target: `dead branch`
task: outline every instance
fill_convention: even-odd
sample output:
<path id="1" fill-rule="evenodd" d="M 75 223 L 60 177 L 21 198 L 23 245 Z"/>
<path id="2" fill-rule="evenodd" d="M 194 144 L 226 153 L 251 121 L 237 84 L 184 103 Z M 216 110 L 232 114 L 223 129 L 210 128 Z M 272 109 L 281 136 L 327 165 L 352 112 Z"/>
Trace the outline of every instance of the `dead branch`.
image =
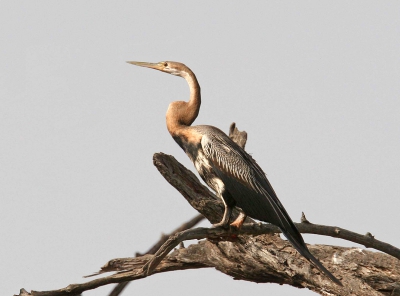
<path id="1" fill-rule="evenodd" d="M 236 123 L 233 122 L 230 126 L 229 131 L 229 137 L 237 144 L 244 149 L 247 141 L 247 132 L 243 131 L 239 131 L 236 126 Z"/>
<path id="2" fill-rule="evenodd" d="M 234 238 L 240 235 L 251 235 L 255 236 L 265 234 L 281 233 L 279 228 L 270 224 L 253 224 L 243 225 L 239 231 L 234 226 L 227 230 L 222 228 L 201 228 L 191 229 L 172 235 L 165 243 L 155 254 L 155 255 L 144 267 L 147 276 L 150 274 L 170 251 L 183 241 L 195 239 L 199 240 L 204 238 L 211 239 L 225 239 Z M 295 223 L 301 233 L 307 233 L 325 235 L 340 238 L 361 244 L 367 247 L 373 248 L 389 254 L 398 259 L 400 259 L 400 250 L 388 244 L 371 238 L 367 236 L 358 234 L 341 228 L 329 226 L 300 223 Z"/>
<path id="3" fill-rule="evenodd" d="M 400 250 L 388 244 L 375 239 L 371 234 L 362 235 L 337 227 L 310 224 L 303 214 L 302 223 L 296 224 L 300 232 L 326 235 L 344 239 L 383 251 L 388 254 L 376 253 L 360 249 L 317 245 L 309 247 L 310 251 L 337 277 L 343 282 L 344 288 L 335 285 L 297 253 L 288 242 L 275 235 L 280 231 L 277 227 L 267 224 L 249 224 L 250 220 L 240 229 L 204 228 L 190 229 L 174 233 L 159 249 L 154 256 L 149 254 L 133 258 L 120 258 L 111 260 L 101 268 L 98 274 L 106 272 L 117 272 L 117 273 L 81 284 L 70 285 L 63 289 L 42 292 L 34 291 L 29 293 L 22 288 L 19 295 L 77 295 L 87 290 L 112 283 L 120 283 L 140 279 L 155 273 L 179 270 L 212 267 L 234 278 L 247 281 L 286 284 L 301 288 L 307 288 L 323 295 L 400 295 Z M 204 186 L 199 181 L 195 175 L 170 156 L 160 153 L 154 155 L 153 162 L 165 179 L 179 191 L 189 203 L 212 223 L 219 222 L 223 212 L 222 202 Z M 175 249 L 171 254 L 172 249 L 185 239 L 206 239 L 186 248 Z M 239 136 L 239 140 L 248 134 L 237 131 L 234 124 L 230 128 L 230 137 Z M 158 243 L 159 245 L 167 238 L 163 237 Z M 154 247 L 147 252 L 152 252 L 158 247 Z M 246 145 L 245 139 L 240 145 Z"/>
<path id="4" fill-rule="evenodd" d="M 136 253 L 136 257 L 143 256 L 141 255 L 148 254 L 155 254 L 160 248 L 168 239 L 168 238 L 177 233 L 181 232 L 185 230 L 190 229 L 206 218 L 203 215 L 199 214 L 194 217 L 190 220 L 184 223 L 176 229 L 169 234 L 165 235 L 166 234 L 163 234 L 158 242 L 156 243 L 146 252 L 144 254 Z"/>
<path id="5" fill-rule="evenodd" d="M 73 295 L 108 284 L 137 280 L 147 276 L 147 266 L 155 267 L 153 273 L 209 267 L 213 267 L 237 279 L 261 283 L 270 282 L 308 288 L 323 295 L 327 293 L 334 295 L 395 295 L 400 286 L 400 261 L 393 257 L 380 253 L 375 253 L 355 248 L 349 248 L 326 246 L 310 246 L 310 250 L 345 284 L 343 288 L 333 284 L 325 276 L 315 269 L 296 252 L 288 242 L 284 241 L 275 235 L 260 235 L 255 237 L 246 235 L 239 235 L 241 231 L 231 231 L 220 228 L 198 228 L 191 230 L 187 230 L 171 238 L 159 253 L 165 254 L 181 241 L 185 239 L 197 239 L 205 237 L 209 238 L 187 248 L 177 249 L 167 256 L 157 265 L 152 265 L 152 260 L 159 259 L 158 255 L 146 255 L 139 257 L 113 259 L 103 266 L 100 273 L 117 271 L 118 273 L 81 284 L 72 285 L 58 290 L 42 292 L 33 291 L 29 294 L 19 294 L 24 295 L 44 296 Z M 271 232 L 277 231 L 271 225 L 256 225 L 242 226 L 256 234 L 265 226 L 265 230 Z"/>
<path id="6" fill-rule="evenodd" d="M 170 237 L 179 232 L 189 229 L 193 227 L 206 218 L 200 214 L 190 220 L 184 223 L 176 229 L 169 234 L 167 235 L 162 235 L 159 241 L 154 244 L 146 253 L 142 254 L 138 253 L 135 254 L 137 258 L 146 254 L 155 254 L 160 248 L 168 239 Z M 128 281 L 117 284 L 114 288 L 110 293 L 109 296 L 119 296 L 129 283 Z M 97 275 L 103 272 L 99 272 L 92 275 Z"/>

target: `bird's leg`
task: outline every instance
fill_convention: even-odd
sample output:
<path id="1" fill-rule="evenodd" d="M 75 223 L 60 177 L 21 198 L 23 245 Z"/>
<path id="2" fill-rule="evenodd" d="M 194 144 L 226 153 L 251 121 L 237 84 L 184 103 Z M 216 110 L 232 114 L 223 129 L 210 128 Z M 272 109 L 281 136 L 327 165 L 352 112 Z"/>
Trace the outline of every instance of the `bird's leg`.
<path id="1" fill-rule="evenodd" d="M 229 225 L 229 221 L 232 213 L 233 207 L 225 205 L 225 209 L 224 214 L 222 219 L 219 223 L 213 224 L 213 227 L 219 227 L 221 226 L 225 228 Z"/>
<path id="2" fill-rule="evenodd" d="M 238 228 L 236 229 L 240 229 L 244 222 L 247 216 L 243 211 L 240 211 L 239 215 L 235 220 L 235 221 L 230 224 L 232 226 Z"/>
<path id="3" fill-rule="evenodd" d="M 221 199 L 223 203 L 225 208 L 224 213 L 222 220 L 218 223 L 217 224 L 213 224 L 213 227 L 218 227 L 223 226 L 221 227 L 228 228 L 229 226 L 229 221 L 234 207 L 235 207 L 236 203 L 231 194 L 225 188 L 225 186 L 222 181 L 216 178 L 214 180 L 217 186 L 217 191 L 216 189 L 217 194 Z"/>

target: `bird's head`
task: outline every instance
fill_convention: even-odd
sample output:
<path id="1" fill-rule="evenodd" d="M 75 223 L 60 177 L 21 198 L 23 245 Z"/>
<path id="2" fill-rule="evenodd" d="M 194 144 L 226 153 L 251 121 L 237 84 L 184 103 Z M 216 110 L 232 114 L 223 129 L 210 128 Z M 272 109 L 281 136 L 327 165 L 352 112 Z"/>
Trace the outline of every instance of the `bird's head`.
<path id="1" fill-rule="evenodd" d="M 177 62 L 168 61 L 164 61 L 157 63 L 140 62 L 134 61 L 128 61 L 127 63 L 143 67 L 145 67 L 158 70 L 167 73 L 185 78 L 191 71 L 188 67 L 181 63 Z"/>

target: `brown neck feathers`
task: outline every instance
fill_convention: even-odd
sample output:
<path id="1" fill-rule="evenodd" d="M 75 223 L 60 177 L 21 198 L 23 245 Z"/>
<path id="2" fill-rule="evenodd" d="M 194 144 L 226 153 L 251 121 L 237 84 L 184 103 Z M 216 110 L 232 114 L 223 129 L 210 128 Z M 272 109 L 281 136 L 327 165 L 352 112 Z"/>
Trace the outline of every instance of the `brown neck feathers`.
<path id="1" fill-rule="evenodd" d="M 179 130 L 191 125 L 197 117 L 200 109 L 201 101 L 200 87 L 196 78 L 193 72 L 187 69 L 182 76 L 187 82 L 189 86 L 190 92 L 190 98 L 188 102 L 180 101 L 175 101 L 170 104 L 166 114 L 167 128 L 171 135 L 176 135 L 179 131 Z"/>

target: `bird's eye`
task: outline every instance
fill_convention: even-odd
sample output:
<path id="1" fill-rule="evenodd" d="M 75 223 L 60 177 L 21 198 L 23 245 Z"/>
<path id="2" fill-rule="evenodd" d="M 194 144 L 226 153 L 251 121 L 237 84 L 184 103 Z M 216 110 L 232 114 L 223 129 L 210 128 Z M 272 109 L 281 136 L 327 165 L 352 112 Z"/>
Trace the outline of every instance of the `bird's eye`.
<path id="1" fill-rule="evenodd" d="M 165 62 L 164 65 L 166 68 L 168 65 L 168 63 Z"/>

